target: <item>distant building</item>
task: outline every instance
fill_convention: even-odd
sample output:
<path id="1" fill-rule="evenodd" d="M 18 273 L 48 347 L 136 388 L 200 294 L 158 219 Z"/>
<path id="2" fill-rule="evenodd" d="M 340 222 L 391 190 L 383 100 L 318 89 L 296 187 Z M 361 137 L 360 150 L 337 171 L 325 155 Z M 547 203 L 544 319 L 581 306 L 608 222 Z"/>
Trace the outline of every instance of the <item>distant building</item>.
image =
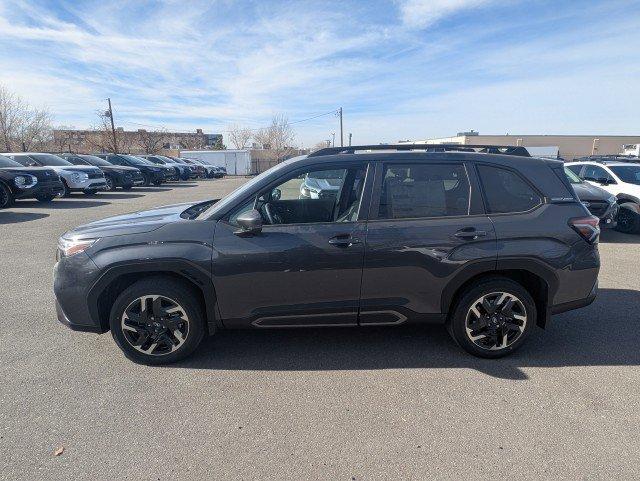
<path id="1" fill-rule="evenodd" d="M 175 153 L 181 150 L 203 150 L 223 148 L 222 139 L 222 134 L 206 134 L 200 129 L 190 132 L 149 131 L 144 129 L 139 129 L 135 131 L 127 131 L 119 126 L 116 130 L 116 137 L 119 152 L 136 154 L 151 153 Z M 113 143 L 111 130 L 93 130 L 54 129 L 53 134 L 53 142 L 52 151 L 85 153 L 100 152 L 110 150 Z"/>
<path id="2" fill-rule="evenodd" d="M 481 135 L 476 131 L 462 132 L 455 136 L 412 141 L 402 141 L 398 143 L 422 143 L 433 144 L 448 143 L 452 144 L 503 145 L 546 148 L 553 151 L 557 148 L 558 156 L 567 160 L 572 160 L 577 157 L 592 155 L 603 155 L 620 154 L 626 144 L 640 144 L 640 136 L 583 135 Z"/>

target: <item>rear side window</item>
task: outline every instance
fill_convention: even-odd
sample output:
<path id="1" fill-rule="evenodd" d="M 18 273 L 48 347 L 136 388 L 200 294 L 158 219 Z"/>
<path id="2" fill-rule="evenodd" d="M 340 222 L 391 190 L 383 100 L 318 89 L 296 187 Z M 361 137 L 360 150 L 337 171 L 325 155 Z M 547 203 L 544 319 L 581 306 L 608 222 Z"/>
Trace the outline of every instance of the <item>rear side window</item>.
<path id="1" fill-rule="evenodd" d="M 541 204 L 542 200 L 539 194 L 530 186 L 517 174 L 508 170 L 492 166 L 484 165 L 479 165 L 478 169 L 480 177 L 484 190 L 488 213 L 511 213 L 527 211 Z"/>
<path id="2" fill-rule="evenodd" d="M 470 184 L 464 166 L 460 164 L 388 164 L 384 166 L 383 181 L 379 209 L 378 218 L 385 219 L 439 217 L 468 215 L 470 202 Z"/>

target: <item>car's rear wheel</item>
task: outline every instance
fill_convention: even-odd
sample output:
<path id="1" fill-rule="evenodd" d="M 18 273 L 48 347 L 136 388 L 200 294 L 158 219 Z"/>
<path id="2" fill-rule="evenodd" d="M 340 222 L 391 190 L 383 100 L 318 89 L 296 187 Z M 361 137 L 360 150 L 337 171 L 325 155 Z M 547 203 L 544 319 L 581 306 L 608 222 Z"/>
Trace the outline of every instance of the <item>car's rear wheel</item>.
<path id="1" fill-rule="evenodd" d="M 159 180 L 155 180 L 154 182 L 153 180 L 153 185 L 158 186 L 160 186 L 162 183 L 163 182 Z"/>
<path id="2" fill-rule="evenodd" d="M 84 194 L 87 195 L 91 196 L 97 194 L 98 191 L 95 189 L 88 189 L 83 191 Z"/>
<path id="3" fill-rule="evenodd" d="M 147 174 L 144 174 L 144 180 L 143 185 L 144 187 L 148 187 L 150 186 L 152 181 L 151 180 L 151 176 Z"/>
<path id="4" fill-rule="evenodd" d="M 640 215 L 631 208 L 623 205 L 619 209 L 617 217 L 617 223 L 616 230 L 625 233 L 631 234 L 640 232 Z"/>
<path id="5" fill-rule="evenodd" d="M 448 320 L 448 330 L 455 341 L 468 352 L 476 356 L 488 358 L 497 358 L 507 355 L 520 347 L 535 325 L 537 316 L 535 304 L 531 296 L 523 286 L 507 278 L 490 278 L 466 289 L 460 296 Z"/>
<path id="6" fill-rule="evenodd" d="M 12 193 L 8 187 L 2 183 L 0 183 L 0 209 L 4 208 L 8 208 L 12 206 L 14 202 L 14 197 Z"/>
<path id="7" fill-rule="evenodd" d="M 111 312 L 110 325 L 113 338 L 128 359 L 138 363 L 158 365 L 175 362 L 188 356 L 197 348 L 204 336 L 204 326 L 203 315 L 197 298 L 190 288 L 172 279 L 156 277 L 136 282 L 117 297 Z"/>

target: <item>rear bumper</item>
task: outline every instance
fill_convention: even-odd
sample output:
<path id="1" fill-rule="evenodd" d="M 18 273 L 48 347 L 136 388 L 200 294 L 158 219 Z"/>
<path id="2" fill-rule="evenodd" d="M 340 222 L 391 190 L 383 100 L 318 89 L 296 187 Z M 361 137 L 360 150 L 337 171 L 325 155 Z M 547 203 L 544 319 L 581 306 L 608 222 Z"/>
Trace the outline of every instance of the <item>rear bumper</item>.
<path id="1" fill-rule="evenodd" d="M 588 296 L 584 298 L 571 301 L 560 304 L 554 305 L 551 310 L 552 314 L 557 314 L 585 307 L 589 305 L 596 299 L 597 295 L 598 287 L 597 281 L 591 292 Z"/>

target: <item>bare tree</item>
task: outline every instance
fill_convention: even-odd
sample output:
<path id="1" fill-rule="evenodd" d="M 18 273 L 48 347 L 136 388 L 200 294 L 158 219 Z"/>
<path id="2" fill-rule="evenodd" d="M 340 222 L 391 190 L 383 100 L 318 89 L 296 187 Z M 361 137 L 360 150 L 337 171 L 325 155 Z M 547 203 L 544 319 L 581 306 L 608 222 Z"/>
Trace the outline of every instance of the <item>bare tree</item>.
<path id="1" fill-rule="evenodd" d="M 157 131 L 149 131 L 142 129 L 138 130 L 138 142 L 140 146 L 146 154 L 155 154 L 161 151 L 165 142 L 167 135 L 166 129 L 164 129 Z"/>
<path id="2" fill-rule="evenodd" d="M 180 146 L 185 150 L 200 150 L 204 149 L 205 145 L 205 139 L 204 135 L 195 133 L 187 137 L 183 137 L 180 141 Z"/>
<path id="3" fill-rule="evenodd" d="M 33 108 L 22 99 L 4 87 L 0 85 L 0 142 L 6 151 L 29 149 L 43 145 L 51 139 L 51 116 L 47 110 Z"/>
<path id="4" fill-rule="evenodd" d="M 330 147 L 330 143 L 328 141 L 324 140 L 324 141 L 317 142 L 310 150 L 312 152 L 316 152 L 314 151 L 320 150 L 325 148 Z"/>
<path id="5" fill-rule="evenodd" d="M 272 118 L 272 122 L 269 126 L 258 131 L 254 137 L 257 142 L 265 149 L 268 157 L 276 162 L 280 162 L 291 156 L 295 149 L 293 145 L 295 138 L 295 134 L 288 121 L 287 117 L 281 114 L 277 114 Z"/>
<path id="6" fill-rule="evenodd" d="M 253 135 L 251 129 L 234 124 L 228 127 L 229 139 L 234 148 L 239 150 L 247 148 L 251 139 Z"/>

